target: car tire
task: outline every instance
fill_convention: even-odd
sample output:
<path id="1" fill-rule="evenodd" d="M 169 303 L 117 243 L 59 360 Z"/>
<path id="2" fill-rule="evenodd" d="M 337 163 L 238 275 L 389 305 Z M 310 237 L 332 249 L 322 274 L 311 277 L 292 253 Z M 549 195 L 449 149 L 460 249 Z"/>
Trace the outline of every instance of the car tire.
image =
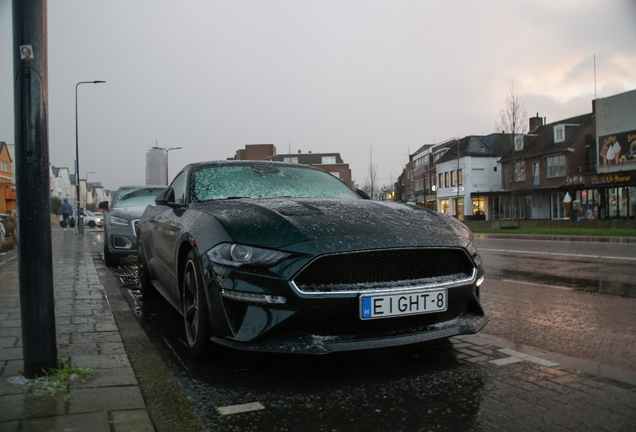
<path id="1" fill-rule="evenodd" d="M 208 316 L 208 311 L 201 266 L 199 259 L 195 252 L 191 250 L 188 255 L 183 269 L 182 298 L 182 307 L 187 341 L 192 354 L 198 357 L 202 356 L 209 342 L 210 334 L 210 324 Z"/>
<path id="2" fill-rule="evenodd" d="M 88 222 L 89 227 L 91 228 L 95 228 L 96 224 L 95 222 L 91 220 L 91 221 Z"/>
<path id="3" fill-rule="evenodd" d="M 149 295 L 153 290 L 153 286 L 149 274 L 147 264 L 143 255 L 142 247 L 138 239 L 137 268 L 138 278 L 137 287 L 138 291 L 143 295 Z"/>
<path id="4" fill-rule="evenodd" d="M 106 266 L 111 267 L 119 265 L 120 261 L 120 258 L 111 253 L 109 250 L 108 244 L 106 238 L 104 241 L 104 261 L 106 265 Z"/>

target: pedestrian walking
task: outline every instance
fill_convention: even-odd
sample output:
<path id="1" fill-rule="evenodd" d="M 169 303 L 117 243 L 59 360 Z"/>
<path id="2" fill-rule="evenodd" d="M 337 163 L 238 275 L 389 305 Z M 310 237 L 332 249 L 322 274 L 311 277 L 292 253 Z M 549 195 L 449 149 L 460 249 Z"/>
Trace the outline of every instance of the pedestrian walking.
<path id="1" fill-rule="evenodd" d="M 61 206 L 60 211 L 62 215 L 63 219 L 63 224 L 60 224 L 65 228 L 63 229 L 67 230 L 70 216 L 71 218 L 72 212 L 73 210 L 71 204 L 67 201 L 69 200 L 65 198 Z"/>

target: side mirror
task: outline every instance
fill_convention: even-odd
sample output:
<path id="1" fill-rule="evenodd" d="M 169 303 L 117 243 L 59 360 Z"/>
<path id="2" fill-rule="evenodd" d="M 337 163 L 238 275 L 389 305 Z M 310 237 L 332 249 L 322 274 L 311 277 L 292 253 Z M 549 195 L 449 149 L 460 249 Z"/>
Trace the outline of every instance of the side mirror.
<path id="1" fill-rule="evenodd" d="M 98 204 L 98 206 L 99 208 L 107 211 L 109 210 L 109 202 L 107 201 L 103 201 Z"/>
<path id="2" fill-rule="evenodd" d="M 370 200 L 371 198 L 367 193 L 360 189 L 358 189 L 357 188 L 356 193 L 364 199 Z"/>
<path id="3" fill-rule="evenodd" d="M 156 196 L 155 203 L 158 205 L 170 205 L 171 203 L 175 203 L 175 196 L 174 189 L 170 187 L 168 187 L 168 188 L 164 190 Z"/>

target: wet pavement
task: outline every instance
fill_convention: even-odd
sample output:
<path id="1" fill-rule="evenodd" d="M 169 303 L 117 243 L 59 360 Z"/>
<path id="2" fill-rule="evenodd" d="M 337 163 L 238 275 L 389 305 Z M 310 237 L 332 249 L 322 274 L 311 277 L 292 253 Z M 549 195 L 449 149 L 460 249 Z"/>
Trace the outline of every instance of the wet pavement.
<path id="1" fill-rule="evenodd" d="M 76 236 L 72 230 L 63 230 L 55 224 L 52 230 L 56 329 L 58 359 L 75 367 L 93 370 L 94 374 L 82 381 L 71 381 L 54 394 L 40 394 L 33 388 L 23 384 L 19 378 L 23 365 L 20 299 L 17 251 L 0 256 L 0 431 L 92 431 L 97 432 L 150 431 L 173 431 L 184 425 L 186 430 L 202 430 L 199 420 L 172 377 L 151 346 L 143 347 L 145 339 L 135 340 L 136 335 L 144 335 L 138 323 L 124 299 L 119 285 L 105 268 L 99 255 L 91 249 L 88 227 L 86 236 Z M 126 321 L 127 313 L 132 319 Z"/>

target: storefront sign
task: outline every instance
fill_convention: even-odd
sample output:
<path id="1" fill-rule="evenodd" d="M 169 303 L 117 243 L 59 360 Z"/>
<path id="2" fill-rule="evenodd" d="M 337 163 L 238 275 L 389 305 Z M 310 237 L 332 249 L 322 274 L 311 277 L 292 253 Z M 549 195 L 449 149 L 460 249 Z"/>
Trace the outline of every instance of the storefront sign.
<path id="1" fill-rule="evenodd" d="M 453 188 L 451 192 L 454 193 L 459 192 L 457 191 L 462 192 L 464 191 L 464 187 L 459 187 L 459 189 L 457 188 Z"/>
<path id="2" fill-rule="evenodd" d="M 616 134 L 601 136 L 598 137 L 598 142 L 599 166 L 609 166 L 636 162 L 636 130 Z"/>
<path id="3" fill-rule="evenodd" d="M 605 175 L 597 175 L 592 178 L 592 185 L 609 185 L 621 183 L 627 183 L 631 182 L 631 175 L 615 174 L 609 174 Z"/>

